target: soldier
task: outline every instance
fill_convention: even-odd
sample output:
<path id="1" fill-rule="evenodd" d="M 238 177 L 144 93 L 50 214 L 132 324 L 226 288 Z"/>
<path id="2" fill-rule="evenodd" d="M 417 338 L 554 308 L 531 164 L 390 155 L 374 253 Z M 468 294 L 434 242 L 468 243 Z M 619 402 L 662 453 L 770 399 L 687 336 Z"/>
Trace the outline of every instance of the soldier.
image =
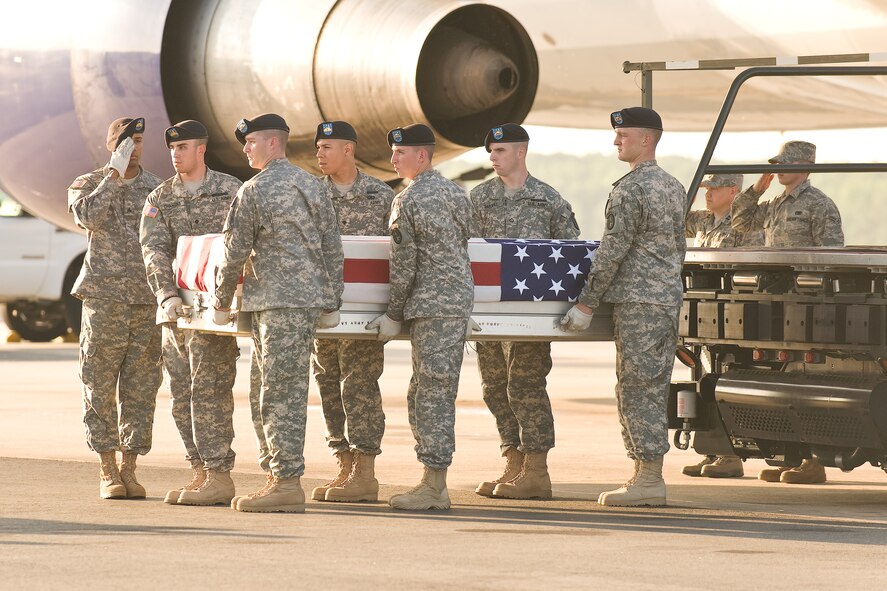
<path id="1" fill-rule="evenodd" d="M 304 471 L 304 441 L 307 407 L 309 361 L 314 330 L 338 325 L 342 291 L 343 253 L 334 210 L 329 200 L 324 197 L 320 180 L 287 161 L 286 148 L 289 129 L 282 117 L 273 113 L 239 121 L 234 135 L 242 143 L 251 167 L 261 171 L 240 187 L 225 224 L 225 254 L 217 272 L 218 282 L 214 302 L 216 324 L 227 324 L 235 288 L 242 273 L 244 278 L 241 310 L 251 312 L 254 358 L 262 388 L 250 390 L 251 413 L 259 445 L 260 466 L 267 472 L 266 486 L 247 496 L 235 496 L 230 503 L 235 510 L 249 512 L 305 512 L 305 496 L 299 480 Z"/>
<path id="2" fill-rule="evenodd" d="M 233 437 L 233 389 L 239 352 L 235 337 L 178 329 L 175 323 L 177 318 L 186 316 L 178 290 L 173 266 L 179 237 L 217 232 L 222 230 L 229 206 L 241 184 L 237 178 L 209 169 L 204 162 L 209 133 L 201 122 L 187 120 L 165 129 L 165 138 L 176 175 L 165 181 L 148 196 L 141 224 L 140 238 L 149 283 L 159 304 L 163 330 L 163 360 L 170 382 L 172 413 L 192 469 L 192 480 L 182 488 L 169 491 L 163 501 L 170 504 L 199 505 L 228 504 L 234 495 L 234 484 L 230 476 L 235 457 L 231 444 Z"/>
<path id="3" fill-rule="evenodd" d="M 381 451 L 380 447 L 385 425 L 381 394 L 378 382 L 384 366 L 384 343 L 371 340 L 315 339 L 312 360 L 312 369 L 320 393 L 328 443 L 338 462 L 339 472 L 333 480 L 312 490 L 313 500 L 349 502 L 378 500 L 378 482 L 374 475 L 374 459 Z M 386 234 L 393 192 L 389 186 L 357 169 L 355 161 L 357 134 L 349 123 L 341 121 L 319 123 L 315 136 L 318 164 L 323 173 L 322 184 L 326 196 L 335 208 L 341 235 L 377 236 Z"/>
<path id="4" fill-rule="evenodd" d="M 135 476 L 137 457 L 150 451 L 156 397 L 162 379 L 160 327 L 155 324 L 155 302 L 146 278 L 138 239 L 139 223 L 147 196 L 161 180 L 140 166 L 145 119 L 140 118 L 118 118 L 109 126 L 106 145 L 111 154 L 110 164 L 77 178 L 68 189 L 68 208 L 78 225 L 87 230 L 88 248 L 80 274 L 72 290 L 73 295 L 83 300 L 80 342 L 80 377 L 83 385 L 84 419 L 88 446 L 101 457 L 100 496 L 104 498 L 145 498 L 146 492 Z M 116 450 L 122 450 L 122 462 L 118 469 Z"/>
<path id="5" fill-rule="evenodd" d="M 602 302 L 613 302 L 614 336 L 617 353 L 617 378 L 616 395 L 624 445 L 635 464 L 635 475 L 619 489 L 602 493 L 599 498 L 600 505 L 618 506 L 663 505 L 667 501 L 662 472 L 663 455 L 668 451 L 667 401 L 677 338 L 678 316 L 682 298 L 681 270 L 686 249 L 685 232 L 685 190 L 678 181 L 659 167 L 655 159 L 655 150 L 662 133 L 661 117 L 650 108 L 633 107 L 614 112 L 611 116 L 619 160 L 631 164 L 631 171 L 615 183 L 606 207 L 606 228 L 586 283 L 577 302 L 560 322 L 565 330 L 585 330 L 590 324 L 594 310 Z"/>
<path id="6" fill-rule="evenodd" d="M 776 175 L 778 181 L 784 188 L 782 193 L 770 201 L 759 203 L 758 200 L 769 187 L 773 178 L 773 173 L 765 173 L 750 187 L 736 198 L 732 207 L 732 227 L 742 233 L 761 229 L 764 234 L 764 244 L 768 247 L 840 247 L 845 245 L 840 214 L 834 202 L 821 191 L 812 186 L 808 179 L 810 173 L 780 173 Z M 759 479 L 769 482 L 813 484 L 826 482 L 825 468 L 816 459 L 805 459 L 799 467 L 793 468 L 787 467 L 769 468 L 761 471 Z M 815 164 L 816 145 L 803 141 L 790 141 L 783 144 L 778 154 L 768 161 L 772 164 Z"/>
<path id="7" fill-rule="evenodd" d="M 753 232 L 749 235 L 744 235 L 732 229 L 730 208 L 733 201 L 743 185 L 743 174 L 713 174 L 703 179 L 699 186 L 705 188 L 706 210 L 690 211 L 686 219 L 686 237 L 695 237 L 694 246 L 709 248 L 726 248 L 756 245 L 762 241 L 754 239 L 759 236 L 760 232 Z M 713 456 L 709 454 L 696 464 L 685 466 L 682 470 L 683 474 L 696 477 L 700 476 L 717 478 L 740 477 L 744 475 L 743 463 L 739 457 L 734 455 Z"/>
<path id="8" fill-rule="evenodd" d="M 378 340 L 387 341 L 399 335 L 403 320 L 411 320 L 412 373 L 407 396 L 409 421 L 416 441 L 417 458 L 425 466 L 422 481 L 407 493 L 394 496 L 389 501 L 391 508 L 412 510 L 448 509 L 450 505 L 445 476 L 455 449 L 455 403 L 465 340 L 472 330 L 473 282 L 467 248 L 472 205 L 463 191 L 432 167 L 435 138 L 430 128 L 419 123 L 389 131 L 388 142 L 392 150 L 391 162 L 399 176 L 411 182 L 393 199 L 391 219 L 390 299 L 387 312 L 369 323 L 366 328 L 378 330 Z"/>
<path id="9" fill-rule="evenodd" d="M 497 479 L 480 483 L 476 490 L 478 495 L 502 498 L 551 498 L 551 483 L 547 468 L 547 453 L 555 444 L 553 416 L 546 388 L 546 378 L 552 367 L 550 342 L 478 342 L 476 346 L 484 401 L 495 418 L 500 437 L 500 449 L 506 460 L 505 472 Z M 475 187 L 470 193 L 473 209 L 473 235 L 486 238 L 575 239 L 579 237 L 579 228 L 570 205 L 553 188 L 530 175 L 526 164 L 529 136 L 520 125 L 509 123 L 492 128 L 486 135 L 485 146 L 497 176 Z"/>

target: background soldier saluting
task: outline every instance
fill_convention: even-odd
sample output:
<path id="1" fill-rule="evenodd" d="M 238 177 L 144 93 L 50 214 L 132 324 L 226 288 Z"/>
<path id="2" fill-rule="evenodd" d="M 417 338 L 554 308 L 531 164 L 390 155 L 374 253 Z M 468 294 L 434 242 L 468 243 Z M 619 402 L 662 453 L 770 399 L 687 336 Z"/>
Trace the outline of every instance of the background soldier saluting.
<path id="1" fill-rule="evenodd" d="M 477 342 L 477 353 L 484 401 L 495 418 L 501 441 L 500 448 L 506 460 L 505 474 L 494 480 L 480 483 L 476 490 L 478 495 L 508 498 L 551 498 L 551 483 L 547 468 L 547 453 L 555 444 L 553 415 L 546 388 L 546 378 L 552 367 L 550 342 Z M 497 176 L 475 187 L 470 194 L 473 207 L 473 235 L 486 238 L 577 239 L 580 232 L 570 205 L 556 190 L 529 174 L 526 164 L 529 136 L 519 124 L 507 123 L 490 129 L 484 142 Z"/>
<path id="2" fill-rule="evenodd" d="M 378 483 L 374 475 L 374 459 L 381 451 L 380 446 L 386 424 L 378 381 L 384 366 L 384 343 L 370 340 L 328 339 L 315 339 L 312 360 L 313 373 L 319 389 L 329 445 L 339 463 L 339 473 L 332 481 L 313 490 L 313 500 L 342 501 L 378 501 Z M 381 236 L 386 234 L 393 192 L 389 186 L 357 169 L 355 161 L 357 133 L 349 123 L 341 121 L 319 123 L 315 137 L 318 164 L 325 176 L 321 180 L 324 193 L 335 208 L 341 235 Z"/>
<path id="3" fill-rule="evenodd" d="M 78 226 L 87 230 L 88 246 L 81 272 L 71 293 L 84 301 L 80 341 L 80 377 L 83 385 L 84 421 L 89 448 L 99 453 L 101 465 L 100 494 L 102 498 L 145 498 L 146 491 L 135 478 L 136 458 L 150 451 L 156 396 L 162 379 L 160 329 L 155 323 L 156 303 L 146 280 L 139 240 L 139 224 L 147 195 L 161 182 L 158 177 L 142 169 L 140 165 L 145 118 L 120 118 L 111 123 L 107 137 L 107 148 L 112 153 L 109 165 L 77 178 L 68 189 L 68 208 Z M 115 456 L 118 449 L 123 451 L 122 463 L 118 469 Z"/>
<path id="4" fill-rule="evenodd" d="M 177 287 L 173 266 L 179 237 L 218 232 L 222 230 L 229 206 L 241 184 L 235 177 L 206 168 L 204 161 L 208 138 L 206 127 L 198 121 L 186 120 L 166 129 L 164 135 L 176 175 L 165 181 L 148 196 L 141 223 L 140 239 L 149 283 L 161 308 L 163 327 L 163 359 L 170 383 L 172 414 L 186 450 L 186 460 L 190 462 L 193 472 L 191 481 L 182 488 L 168 492 L 164 501 L 171 504 L 208 505 L 230 502 L 235 490 L 230 474 L 236 456 L 231 446 L 233 438 L 233 389 L 239 352 L 235 337 L 176 328 L 175 321 L 185 315 Z"/>

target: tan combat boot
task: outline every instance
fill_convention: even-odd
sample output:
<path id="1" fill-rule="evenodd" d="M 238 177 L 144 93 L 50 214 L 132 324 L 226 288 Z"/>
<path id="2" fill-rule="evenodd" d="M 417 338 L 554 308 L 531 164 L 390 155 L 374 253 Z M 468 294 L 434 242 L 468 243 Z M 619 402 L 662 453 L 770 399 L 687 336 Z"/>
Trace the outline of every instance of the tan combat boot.
<path id="1" fill-rule="evenodd" d="M 816 459 L 805 459 L 799 467 L 790 469 L 782 473 L 780 480 L 782 483 L 795 484 L 818 484 L 826 482 L 826 476 L 825 469 Z"/>
<path id="2" fill-rule="evenodd" d="M 237 504 L 241 499 L 250 498 L 263 494 L 269 487 L 273 486 L 275 479 L 271 472 L 266 472 L 266 483 L 259 489 L 246 495 L 240 495 L 232 497 L 230 505 L 232 509 L 237 509 Z"/>
<path id="3" fill-rule="evenodd" d="M 195 505 L 204 506 L 220 504 L 229 504 L 234 496 L 235 492 L 235 487 L 229 471 L 222 471 L 207 469 L 204 483 L 199 488 L 192 490 L 183 490 L 176 504 L 183 505 Z"/>
<path id="4" fill-rule="evenodd" d="M 201 464 L 200 466 L 192 466 L 192 476 L 191 481 L 182 488 L 168 491 L 164 499 L 164 503 L 171 504 L 177 504 L 178 499 L 182 492 L 186 490 L 196 490 L 202 485 L 206 478 L 206 473 Z"/>
<path id="5" fill-rule="evenodd" d="M 146 496 L 146 490 L 137 480 L 135 476 L 136 462 L 139 454 L 133 452 L 123 452 L 122 457 L 122 462 L 119 469 L 121 479 L 126 489 L 126 494 L 127 498 L 136 499 L 144 499 Z"/>
<path id="6" fill-rule="evenodd" d="M 104 499 L 119 499 L 126 498 L 127 494 L 126 487 L 122 481 L 116 461 L 116 451 L 99 452 L 101 466 L 100 471 L 100 497 Z"/>
<path id="7" fill-rule="evenodd" d="M 492 481 L 485 481 L 480 483 L 476 489 L 476 494 L 487 497 L 492 496 L 494 490 L 498 484 L 508 482 L 519 476 L 524 460 L 524 454 L 515 448 L 508 448 L 503 455 L 506 459 L 506 465 L 504 473 L 498 478 Z"/>
<path id="8" fill-rule="evenodd" d="M 619 489 L 601 493 L 598 503 L 605 506 L 657 506 L 666 504 L 666 487 L 662 475 L 663 457 L 651 461 L 636 460 L 636 471 L 635 476 Z"/>
<path id="9" fill-rule="evenodd" d="M 419 484 L 405 494 L 397 495 L 390 498 L 389 504 L 393 509 L 411 510 L 450 509 L 450 501 L 446 484 L 447 469 L 435 470 L 425 466 L 423 477 Z"/>
<path id="10" fill-rule="evenodd" d="M 551 483 L 547 468 L 547 451 L 545 452 L 525 455 L 523 466 L 519 476 L 508 482 L 497 484 L 491 495 L 496 498 L 527 499 L 552 499 Z"/>
<path id="11" fill-rule="evenodd" d="M 253 496 L 239 497 L 235 509 L 244 512 L 274 512 L 305 513 L 305 495 L 300 483 L 300 476 L 295 476 L 290 478 L 273 477 L 273 481 L 267 486 Z"/>
<path id="12" fill-rule="evenodd" d="M 352 470 L 347 479 L 342 484 L 327 489 L 325 499 L 326 501 L 343 502 L 358 502 L 363 501 L 374 502 L 378 501 L 379 482 L 374 476 L 374 465 L 375 455 L 369 455 L 355 452 L 353 456 L 353 465 Z"/>
<path id="13" fill-rule="evenodd" d="M 720 456 L 711 464 L 702 467 L 700 476 L 714 478 L 734 478 L 744 476 L 743 461 L 737 456 Z"/>
<path id="14" fill-rule="evenodd" d="M 684 466 L 682 470 L 682 474 L 693 477 L 698 477 L 702 475 L 702 470 L 704 467 L 714 463 L 716 459 L 716 456 L 707 455 L 709 456 L 704 456 L 702 460 L 696 464 Z"/>
<path id="15" fill-rule="evenodd" d="M 783 473 L 791 469 L 790 467 L 775 467 L 773 468 L 767 468 L 762 470 L 759 474 L 759 479 L 766 482 L 779 482 L 781 477 Z"/>
<path id="16" fill-rule="evenodd" d="M 339 486 L 347 480 L 352 470 L 354 459 L 354 454 L 350 451 L 346 450 L 335 454 L 339 468 L 339 472 L 332 480 L 321 486 L 314 488 L 312 492 L 312 500 L 322 501 L 326 500 L 326 491 L 333 487 Z"/>

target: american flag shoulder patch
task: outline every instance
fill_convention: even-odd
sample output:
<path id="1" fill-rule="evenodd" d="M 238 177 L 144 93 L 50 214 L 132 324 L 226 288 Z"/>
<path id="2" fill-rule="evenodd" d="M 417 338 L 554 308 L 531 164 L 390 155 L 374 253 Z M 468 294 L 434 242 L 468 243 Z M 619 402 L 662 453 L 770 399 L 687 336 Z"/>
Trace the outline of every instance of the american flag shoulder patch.
<path id="1" fill-rule="evenodd" d="M 145 217 L 155 218 L 159 211 L 157 207 L 149 204 L 146 204 L 145 208 L 143 213 Z"/>

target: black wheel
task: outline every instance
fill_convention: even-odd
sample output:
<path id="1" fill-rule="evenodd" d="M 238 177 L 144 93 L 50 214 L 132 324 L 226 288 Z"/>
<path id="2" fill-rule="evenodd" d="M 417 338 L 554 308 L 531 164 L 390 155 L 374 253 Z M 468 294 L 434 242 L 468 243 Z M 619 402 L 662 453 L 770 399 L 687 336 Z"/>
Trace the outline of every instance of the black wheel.
<path id="1" fill-rule="evenodd" d="M 34 342 L 46 342 L 67 333 L 68 325 L 65 316 L 65 307 L 63 302 L 50 302 L 14 301 L 6 304 L 5 320 L 8 327 L 16 331 L 26 340 Z"/>

